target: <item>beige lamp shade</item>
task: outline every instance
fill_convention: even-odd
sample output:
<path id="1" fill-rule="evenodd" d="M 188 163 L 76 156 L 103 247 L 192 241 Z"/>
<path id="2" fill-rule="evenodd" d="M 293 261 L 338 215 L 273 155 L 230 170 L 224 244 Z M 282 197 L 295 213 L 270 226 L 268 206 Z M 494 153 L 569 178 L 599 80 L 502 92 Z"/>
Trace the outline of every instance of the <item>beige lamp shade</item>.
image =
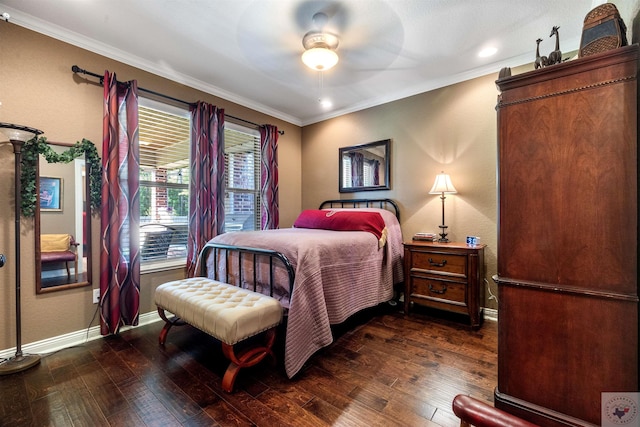
<path id="1" fill-rule="evenodd" d="M 452 194 L 457 192 L 451 181 L 451 177 L 443 172 L 437 175 L 433 186 L 429 192 L 429 194 L 435 194 L 448 193 Z"/>

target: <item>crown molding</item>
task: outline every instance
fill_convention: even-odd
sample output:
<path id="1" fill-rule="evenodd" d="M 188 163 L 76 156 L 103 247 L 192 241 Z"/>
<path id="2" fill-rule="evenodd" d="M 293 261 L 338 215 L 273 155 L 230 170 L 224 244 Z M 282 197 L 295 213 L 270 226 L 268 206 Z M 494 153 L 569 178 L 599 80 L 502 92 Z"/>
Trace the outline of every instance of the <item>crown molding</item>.
<path id="1" fill-rule="evenodd" d="M 301 127 L 301 119 L 292 116 L 236 94 L 177 72 L 160 67 L 156 64 L 93 39 L 87 37 L 20 11 L 2 5 L 3 10 L 11 14 L 10 22 L 28 29 L 64 42 L 89 51 L 140 69 L 170 80 L 193 88 L 262 113 Z"/>

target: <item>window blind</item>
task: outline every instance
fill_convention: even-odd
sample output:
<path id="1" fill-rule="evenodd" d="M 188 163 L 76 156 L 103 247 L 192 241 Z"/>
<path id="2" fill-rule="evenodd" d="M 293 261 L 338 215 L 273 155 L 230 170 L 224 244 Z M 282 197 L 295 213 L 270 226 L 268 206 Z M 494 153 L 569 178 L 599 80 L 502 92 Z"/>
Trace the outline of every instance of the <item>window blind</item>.
<path id="1" fill-rule="evenodd" d="M 140 174 L 140 240 L 142 265 L 186 258 L 188 223 L 190 164 L 189 158 L 190 146 L 190 117 L 188 111 L 164 104 L 141 98 L 139 108 Z"/>
<path id="2" fill-rule="evenodd" d="M 225 196 L 225 231 L 242 231 L 259 230 L 260 184 L 260 136 L 257 130 L 230 123 L 225 123 L 225 183 L 226 187 Z"/>

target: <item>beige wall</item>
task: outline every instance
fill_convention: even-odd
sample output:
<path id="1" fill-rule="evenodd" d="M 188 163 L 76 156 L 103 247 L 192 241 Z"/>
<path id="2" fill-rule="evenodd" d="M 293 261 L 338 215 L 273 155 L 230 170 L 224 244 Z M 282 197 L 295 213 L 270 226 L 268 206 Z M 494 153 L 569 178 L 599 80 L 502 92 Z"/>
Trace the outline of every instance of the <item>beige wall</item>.
<path id="1" fill-rule="evenodd" d="M 439 196 L 428 194 L 437 173 L 444 171 L 450 174 L 458 193 L 447 197 L 445 203 L 446 223 L 449 227 L 449 239 L 463 242 L 467 235 L 478 235 L 487 246 L 485 256 L 487 267 L 486 276 L 495 294 L 495 286 L 489 278 L 496 272 L 496 115 L 495 108 L 497 92 L 495 84 L 496 74 L 454 85 L 333 119 L 303 128 L 302 184 L 304 189 L 302 197 L 303 208 L 316 208 L 323 199 L 340 198 L 338 190 L 338 148 L 346 146 L 360 144 L 388 138 L 392 139 L 391 150 L 391 190 L 346 194 L 343 198 L 386 197 L 396 200 L 400 204 L 402 229 L 405 240 L 410 240 L 412 235 L 419 231 L 438 232 L 441 221 L 441 201 Z"/>
<path id="2" fill-rule="evenodd" d="M 105 69 L 117 73 L 118 80 L 138 79 L 138 86 L 189 101 L 204 100 L 225 109 L 226 113 L 257 123 L 273 124 L 286 133 L 279 138 L 279 169 L 281 224 L 289 227 L 301 209 L 301 128 L 294 125 L 151 74 L 0 20 L 0 121 L 33 127 L 43 130 L 47 140 L 72 143 L 85 138 L 94 142 L 101 154 L 102 118 L 102 88 L 94 78 L 84 79 L 70 72 L 72 64 L 102 75 Z M 22 343 L 24 344 L 88 328 L 97 306 L 91 303 L 91 289 L 87 287 L 39 295 L 35 295 L 33 221 L 26 219 L 21 222 L 21 245 Z M 7 256 L 7 263 L 0 271 L 0 349 L 15 347 L 15 319 L 14 192 L 14 156 L 12 146 L 0 138 L 0 236 L 0 252 Z M 142 276 L 140 313 L 155 311 L 152 301 L 154 287 L 167 280 L 182 276 L 181 270 L 160 274 L 146 274 Z M 99 219 L 94 215 L 92 224 L 93 240 L 93 287 L 98 288 L 99 268 L 98 244 L 99 230 Z"/>

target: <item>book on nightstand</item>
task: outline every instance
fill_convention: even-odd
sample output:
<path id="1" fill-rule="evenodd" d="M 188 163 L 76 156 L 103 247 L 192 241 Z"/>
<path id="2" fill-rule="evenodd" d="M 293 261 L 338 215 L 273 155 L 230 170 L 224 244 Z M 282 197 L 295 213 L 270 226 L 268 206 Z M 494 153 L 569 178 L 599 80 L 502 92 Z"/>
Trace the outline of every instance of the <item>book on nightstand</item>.
<path id="1" fill-rule="evenodd" d="M 429 241 L 431 242 L 437 240 L 437 234 L 433 233 L 423 232 L 419 232 L 414 235 L 412 239 L 415 241 Z"/>

